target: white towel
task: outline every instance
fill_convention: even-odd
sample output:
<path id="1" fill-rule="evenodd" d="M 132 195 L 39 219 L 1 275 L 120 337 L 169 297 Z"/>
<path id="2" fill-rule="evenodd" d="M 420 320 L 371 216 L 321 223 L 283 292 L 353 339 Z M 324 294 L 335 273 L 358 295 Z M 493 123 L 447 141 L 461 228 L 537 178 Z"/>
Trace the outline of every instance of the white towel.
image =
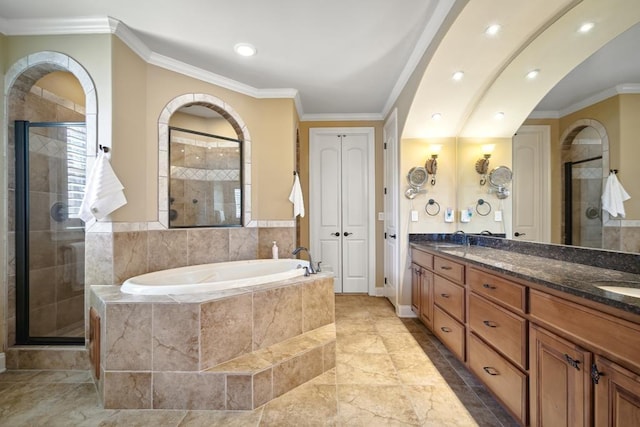
<path id="1" fill-rule="evenodd" d="M 602 208 L 610 213 L 611 216 L 615 217 L 619 215 L 622 218 L 626 217 L 623 202 L 631 198 L 619 182 L 615 173 L 611 172 L 607 179 L 602 197 Z"/>
<path id="2" fill-rule="evenodd" d="M 95 219 L 100 220 L 127 203 L 123 190 L 124 188 L 114 172 L 106 155 L 103 151 L 99 151 L 93 168 L 87 180 L 84 197 L 80 209 L 79 216 L 86 224 Z"/>
<path id="3" fill-rule="evenodd" d="M 303 217 L 305 216 L 305 212 L 303 196 L 298 174 L 296 173 L 294 177 L 294 181 L 293 186 L 291 192 L 289 196 L 289 201 L 294 204 L 294 218 L 298 216 Z"/>

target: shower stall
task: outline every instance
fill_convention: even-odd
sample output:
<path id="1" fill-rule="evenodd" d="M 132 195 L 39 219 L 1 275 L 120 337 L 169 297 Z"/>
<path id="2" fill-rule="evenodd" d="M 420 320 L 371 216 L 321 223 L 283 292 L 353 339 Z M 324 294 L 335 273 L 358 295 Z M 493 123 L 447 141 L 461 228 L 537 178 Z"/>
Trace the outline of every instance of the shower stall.
<path id="1" fill-rule="evenodd" d="M 601 205 L 603 166 L 602 155 L 575 161 L 568 161 L 564 163 L 564 244 L 596 248 L 602 248 L 602 224 Z"/>
<path id="2" fill-rule="evenodd" d="M 27 121 L 15 121 L 15 189 L 16 291 L 16 344 L 85 344 L 84 309 L 85 294 L 84 289 L 84 224 L 78 217 L 79 208 L 84 194 L 86 171 L 86 131 L 84 122 L 40 123 L 31 123 Z"/>

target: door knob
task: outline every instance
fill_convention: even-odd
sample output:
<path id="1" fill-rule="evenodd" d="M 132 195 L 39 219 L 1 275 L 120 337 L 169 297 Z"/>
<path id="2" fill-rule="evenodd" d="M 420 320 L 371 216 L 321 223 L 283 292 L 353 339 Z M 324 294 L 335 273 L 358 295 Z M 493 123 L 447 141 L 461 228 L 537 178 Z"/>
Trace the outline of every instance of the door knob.
<path id="1" fill-rule="evenodd" d="M 516 237 L 523 236 L 527 234 L 525 233 L 523 233 L 515 232 L 514 235 Z"/>
<path id="2" fill-rule="evenodd" d="M 354 234 L 349 232 L 344 232 L 344 236 L 346 237 L 352 234 Z"/>
<path id="3" fill-rule="evenodd" d="M 334 232 L 336 233 L 329 233 L 332 235 L 336 237 L 339 237 L 340 235 L 340 233 L 338 232 Z"/>

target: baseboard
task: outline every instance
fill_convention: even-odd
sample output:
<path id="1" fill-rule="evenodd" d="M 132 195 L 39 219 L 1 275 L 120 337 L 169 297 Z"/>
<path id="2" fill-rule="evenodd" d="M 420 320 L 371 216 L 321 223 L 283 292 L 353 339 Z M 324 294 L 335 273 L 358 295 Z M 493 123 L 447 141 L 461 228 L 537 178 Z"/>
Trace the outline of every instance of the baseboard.
<path id="1" fill-rule="evenodd" d="M 6 371 L 6 360 L 5 353 L 0 353 L 0 373 Z"/>
<path id="2" fill-rule="evenodd" d="M 411 309 L 411 305 L 398 305 L 397 308 L 397 313 L 398 317 L 407 318 L 416 318 L 417 316 Z"/>
<path id="3" fill-rule="evenodd" d="M 383 287 L 377 287 L 373 289 L 375 289 L 375 293 L 371 296 L 381 297 L 385 296 L 385 288 Z"/>

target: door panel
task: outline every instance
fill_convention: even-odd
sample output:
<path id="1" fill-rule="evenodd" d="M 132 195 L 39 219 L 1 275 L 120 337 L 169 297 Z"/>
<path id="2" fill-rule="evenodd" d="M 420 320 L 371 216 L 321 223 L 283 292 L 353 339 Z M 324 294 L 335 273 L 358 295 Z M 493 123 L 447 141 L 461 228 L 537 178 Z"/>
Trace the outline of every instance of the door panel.
<path id="1" fill-rule="evenodd" d="M 384 132 L 384 232 L 386 237 L 384 243 L 384 265 L 385 289 L 384 294 L 394 306 L 397 306 L 398 298 L 398 265 L 399 261 L 398 246 L 398 225 L 398 185 L 397 144 L 397 112 L 395 109 L 385 124 Z"/>

